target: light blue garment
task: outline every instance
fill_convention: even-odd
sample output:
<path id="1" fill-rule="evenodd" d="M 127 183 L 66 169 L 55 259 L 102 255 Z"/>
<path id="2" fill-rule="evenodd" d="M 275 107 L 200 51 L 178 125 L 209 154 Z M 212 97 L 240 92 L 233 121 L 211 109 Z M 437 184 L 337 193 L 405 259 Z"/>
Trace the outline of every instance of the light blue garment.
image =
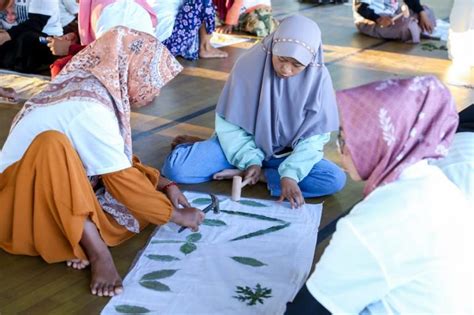
<path id="1" fill-rule="evenodd" d="M 227 121 L 216 113 L 215 126 L 215 130 L 224 153 L 228 161 L 237 168 L 244 170 L 252 165 L 257 165 L 261 166 L 265 156 L 264 152 L 257 147 L 253 136 L 238 126 Z M 309 174 L 314 165 L 323 159 L 323 150 L 324 146 L 330 139 L 330 133 L 326 133 L 321 135 L 316 135 L 299 141 L 290 155 L 279 165 L 278 170 L 280 177 L 288 177 L 300 182 Z"/>
<path id="2" fill-rule="evenodd" d="M 192 184 L 211 181 L 214 174 L 225 169 L 236 168 L 229 163 L 223 151 L 220 143 L 218 137 L 213 137 L 205 141 L 187 144 L 182 144 L 176 147 L 166 159 L 162 170 L 162 174 L 169 179 L 179 183 Z M 308 175 L 303 180 L 298 183 L 304 197 L 316 197 L 336 193 L 344 187 L 346 179 L 344 172 L 335 164 L 327 160 L 323 159 L 311 167 Z M 279 167 L 285 160 L 285 158 L 272 158 L 268 161 L 262 160 L 262 166 L 267 182 L 267 186 L 272 196 L 280 196 L 281 192 Z"/>

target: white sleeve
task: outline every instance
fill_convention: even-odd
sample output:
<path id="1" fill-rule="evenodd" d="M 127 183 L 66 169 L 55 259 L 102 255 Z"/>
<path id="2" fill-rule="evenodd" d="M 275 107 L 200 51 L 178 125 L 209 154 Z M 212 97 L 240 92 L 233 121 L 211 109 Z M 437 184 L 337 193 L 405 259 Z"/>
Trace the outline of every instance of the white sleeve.
<path id="1" fill-rule="evenodd" d="M 58 15 L 59 11 L 59 4 L 58 0 L 30 0 L 29 6 L 28 9 L 29 13 L 46 15 L 49 16 L 54 16 Z"/>
<path id="2" fill-rule="evenodd" d="M 87 176 L 99 175 L 114 172 L 128 168 L 132 165 L 124 151 L 124 141 L 120 133 L 118 122 L 114 114 L 100 105 L 92 106 L 76 117 L 70 124 L 67 133 L 67 135 L 73 144 L 81 159 L 86 170 Z"/>
<path id="3" fill-rule="evenodd" d="M 370 304 L 379 300 L 389 291 L 389 285 L 384 271 L 373 252 L 369 248 L 364 239 L 355 229 L 349 221 L 341 219 L 337 225 L 337 229 L 317 265 L 314 272 L 307 282 L 308 289 L 315 298 L 320 303 L 333 314 L 359 314 Z"/>

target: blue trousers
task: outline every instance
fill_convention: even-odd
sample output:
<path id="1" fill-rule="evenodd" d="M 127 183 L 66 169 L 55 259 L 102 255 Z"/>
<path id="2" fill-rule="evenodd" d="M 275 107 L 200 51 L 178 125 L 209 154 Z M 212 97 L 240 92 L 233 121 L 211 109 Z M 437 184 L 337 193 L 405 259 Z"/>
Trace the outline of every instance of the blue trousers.
<path id="1" fill-rule="evenodd" d="M 188 144 L 182 144 L 176 147 L 169 155 L 166 159 L 162 170 L 162 174 L 169 179 L 178 183 L 191 184 L 206 182 L 211 181 L 214 174 L 225 169 L 236 168 L 231 164 L 227 160 L 217 137 L 212 137 L 205 141 Z M 324 159 L 315 164 L 310 172 L 303 180 L 298 183 L 304 197 L 316 197 L 333 194 L 339 191 L 344 187 L 346 180 L 346 176 L 342 169 L 332 162 Z M 267 181 L 267 186 L 272 196 L 280 196 L 281 192 L 280 179 L 278 168 L 285 158 L 272 158 L 267 161 L 263 161 L 262 169 Z"/>

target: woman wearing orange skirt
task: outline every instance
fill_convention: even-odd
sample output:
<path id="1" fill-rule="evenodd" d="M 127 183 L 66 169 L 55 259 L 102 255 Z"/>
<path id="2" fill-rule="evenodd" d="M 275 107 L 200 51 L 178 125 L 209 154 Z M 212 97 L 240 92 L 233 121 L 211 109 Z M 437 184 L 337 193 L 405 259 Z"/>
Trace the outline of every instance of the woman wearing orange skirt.
<path id="1" fill-rule="evenodd" d="M 160 175 L 158 171 L 142 164 L 132 153 L 130 119 L 130 108 L 148 104 L 159 92 L 161 87 L 177 75 L 182 68 L 165 47 L 150 35 L 122 27 L 116 27 L 75 56 L 45 90 L 28 101 L 14 120 L 10 133 L 0 154 L 0 248 L 12 254 L 40 256 L 49 263 L 68 261 L 68 265 L 80 270 L 90 264 L 92 272 L 91 293 L 101 296 L 112 296 L 123 292 L 122 283 L 107 247 L 119 244 L 138 233 L 150 223 L 158 225 L 171 221 L 196 230 L 203 219 L 203 213 L 192 207 L 176 185 Z"/>

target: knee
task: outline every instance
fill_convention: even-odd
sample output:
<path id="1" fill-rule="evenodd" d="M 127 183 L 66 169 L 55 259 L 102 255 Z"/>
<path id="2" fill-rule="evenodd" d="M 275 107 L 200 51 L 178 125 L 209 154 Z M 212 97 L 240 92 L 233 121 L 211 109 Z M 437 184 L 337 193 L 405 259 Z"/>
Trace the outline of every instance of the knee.
<path id="1" fill-rule="evenodd" d="M 333 170 L 327 175 L 329 175 L 328 186 L 328 190 L 331 191 L 327 194 L 333 194 L 338 192 L 342 190 L 344 187 L 346 183 L 347 177 L 344 171 L 340 168 L 336 166 L 335 166 Z"/>
<path id="2" fill-rule="evenodd" d="M 184 151 L 182 147 L 178 147 L 172 151 L 166 158 L 163 166 L 161 172 L 165 177 L 175 182 L 180 183 L 188 183 L 188 178 L 191 170 L 187 170 L 185 158 L 186 152 L 182 152 Z"/>
<path id="3" fill-rule="evenodd" d="M 32 144 L 37 145 L 43 147 L 59 146 L 71 145 L 69 140 L 66 135 L 58 131 L 53 130 L 49 130 L 41 133 L 36 136 L 33 141 Z"/>

